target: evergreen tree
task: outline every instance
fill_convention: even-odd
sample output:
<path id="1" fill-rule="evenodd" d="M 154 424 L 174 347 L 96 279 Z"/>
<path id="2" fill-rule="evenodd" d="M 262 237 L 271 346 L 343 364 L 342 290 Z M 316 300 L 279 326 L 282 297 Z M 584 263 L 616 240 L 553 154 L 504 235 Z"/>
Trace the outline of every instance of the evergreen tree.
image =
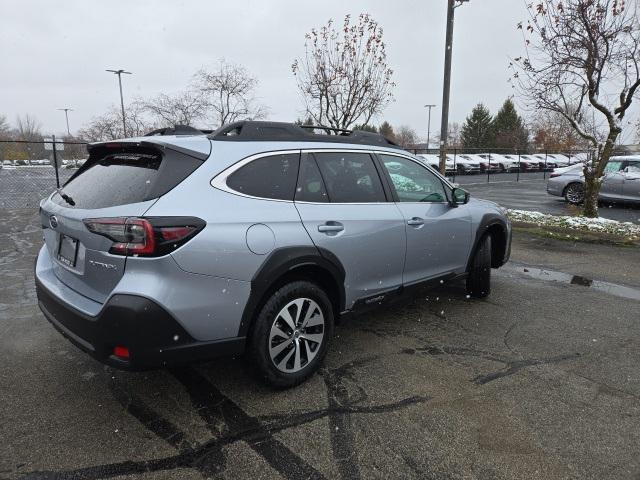
<path id="1" fill-rule="evenodd" d="M 294 125 L 301 126 L 312 126 L 315 124 L 313 119 L 311 116 L 307 116 L 307 118 L 306 119 L 298 118 L 294 123 Z"/>
<path id="2" fill-rule="evenodd" d="M 386 138 L 390 140 L 394 140 L 395 138 L 395 134 L 392 126 L 386 121 L 384 121 L 380 126 L 378 130 L 378 132 Z"/>
<path id="3" fill-rule="evenodd" d="M 352 130 L 359 130 L 375 133 L 379 132 L 375 126 L 366 124 L 361 124 L 363 125 L 355 125 Z"/>
<path id="4" fill-rule="evenodd" d="M 525 126 L 524 122 L 517 112 L 511 99 L 507 99 L 493 121 L 493 129 L 495 137 L 495 147 L 502 149 L 518 149 L 522 150 L 527 148 L 529 133 Z"/>
<path id="5" fill-rule="evenodd" d="M 467 149 L 489 149 L 494 147 L 495 139 L 492 123 L 492 117 L 488 109 L 481 103 L 473 109 L 471 113 L 466 119 L 462 127 L 461 134 L 461 142 L 463 147 Z"/>

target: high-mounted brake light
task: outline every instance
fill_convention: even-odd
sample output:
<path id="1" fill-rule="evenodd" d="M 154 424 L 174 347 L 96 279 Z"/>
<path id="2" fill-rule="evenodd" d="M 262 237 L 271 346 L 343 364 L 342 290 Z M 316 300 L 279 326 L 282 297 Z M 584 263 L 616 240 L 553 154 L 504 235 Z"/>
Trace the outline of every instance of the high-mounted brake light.
<path id="1" fill-rule="evenodd" d="M 130 355 L 129 352 L 128 348 L 123 346 L 114 346 L 112 354 L 116 357 L 125 360 L 129 360 Z"/>
<path id="2" fill-rule="evenodd" d="M 161 256 L 169 253 L 185 243 L 199 232 L 206 225 L 203 220 L 191 217 L 155 217 L 151 218 L 123 217 L 115 218 L 96 218 L 83 220 L 87 229 L 93 233 L 109 238 L 114 242 L 109 249 L 109 253 L 117 255 L 148 256 Z"/>

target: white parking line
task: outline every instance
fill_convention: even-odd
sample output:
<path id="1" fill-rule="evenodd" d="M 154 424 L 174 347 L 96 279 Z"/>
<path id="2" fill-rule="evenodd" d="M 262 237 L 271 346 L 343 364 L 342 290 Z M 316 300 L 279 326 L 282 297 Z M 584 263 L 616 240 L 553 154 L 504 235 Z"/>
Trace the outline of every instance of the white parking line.
<path id="1" fill-rule="evenodd" d="M 530 180 L 522 180 L 518 181 L 514 180 L 513 181 L 507 180 L 500 181 L 502 180 L 486 182 L 470 183 L 460 183 L 461 186 L 470 185 L 488 185 L 496 183 L 517 183 L 536 182 L 545 181 L 548 179 L 534 179 Z"/>

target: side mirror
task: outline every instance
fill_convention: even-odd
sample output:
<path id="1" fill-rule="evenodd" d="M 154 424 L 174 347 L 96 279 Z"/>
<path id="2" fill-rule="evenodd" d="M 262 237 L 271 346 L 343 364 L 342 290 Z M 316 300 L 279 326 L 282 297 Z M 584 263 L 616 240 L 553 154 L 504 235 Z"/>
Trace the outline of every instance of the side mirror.
<path id="1" fill-rule="evenodd" d="M 468 203 L 470 196 L 469 192 L 461 188 L 456 187 L 452 191 L 452 202 L 451 202 L 453 206 L 463 205 Z"/>

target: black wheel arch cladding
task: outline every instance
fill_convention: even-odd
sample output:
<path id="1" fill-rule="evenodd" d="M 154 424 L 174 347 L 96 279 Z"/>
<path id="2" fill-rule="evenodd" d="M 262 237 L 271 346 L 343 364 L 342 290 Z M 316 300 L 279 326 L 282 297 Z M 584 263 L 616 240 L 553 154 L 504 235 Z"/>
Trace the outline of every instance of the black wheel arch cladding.
<path id="1" fill-rule="evenodd" d="M 325 249 L 312 246 L 285 247 L 277 249 L 270 253 L 254 276 L 251 281 L 251 292 L 244 309 L 238 334 L 245 337 L 248 333 L 256 314 L 264 303 L 272 289 L 284 277 L 300 268 L 309 268 L 320 269 L 328 274 L 335 285 L 338 297 L 337 304 L 339 308 L 336 315 L 345 308 L 345 270 L 339 259 L 332 253 Z"/>
<path id="2" fill-rule="evenodd" d="M 496 268 L 503 265 L 508 247 L 508 229 L 507 224 L 503 217 L 497 213 L 486 213 L 483 216 L 476 230 L 472 248 L 467 263 L 466 272 L 470 270 L 473 259 L 478 249 L 481 240 L 487 234 L 492 234 L 492 267 Z M 495 235 L 494 232 L 499 229 L 503 235 Z M 501 252 L 500 258 L 497 258 L 496 252 Z"/>

